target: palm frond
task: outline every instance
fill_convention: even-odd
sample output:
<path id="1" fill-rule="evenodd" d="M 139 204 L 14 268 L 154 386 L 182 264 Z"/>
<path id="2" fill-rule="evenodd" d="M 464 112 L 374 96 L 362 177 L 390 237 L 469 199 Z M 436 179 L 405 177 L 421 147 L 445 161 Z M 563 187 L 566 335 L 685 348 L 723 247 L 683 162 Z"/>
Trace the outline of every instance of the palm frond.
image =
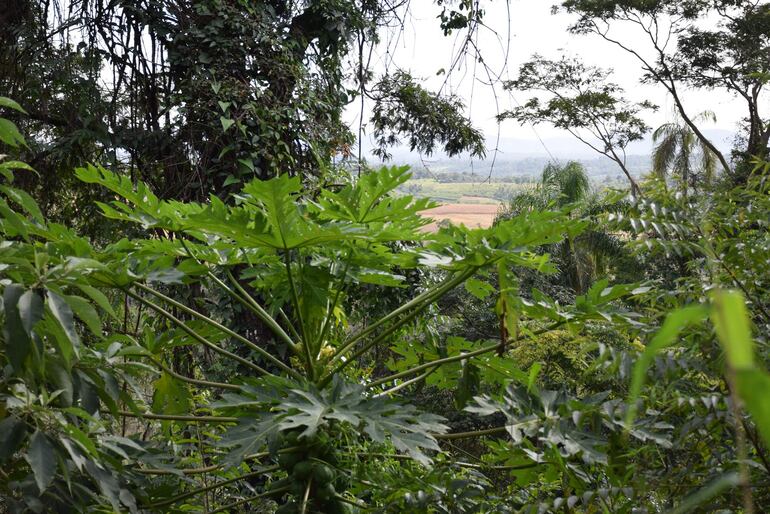
<path id="1" fill-rule="evenodd" d="M 655 130 L 652 135 L 653 141 L 655 143 L 662 139 L 665 139 L 676 133 L 679 129 L 679 125 L 676 123 L 664 123 Z"/>
<path id="2" fill-rule="evenodd" d="M 700 164 L 703 174 L 704 180 L 707 184 L 713 181 L 717 167 L 717 155 L 702 141 L 700 141 Z"/>
<path id="3" fill-rule="evenodd" d="M 659 141 L 653 150 L 652 161 L 652 172 L 662 179 L 667 176 L 676 158 L 679 144 L 679 138 L 676 131 L 666 131 L 664 136 L 653 140 Z"/>
<path id="4" fill-rule="evenodd" d="M 561 203 L 574 203 L 585 199 L 590 191 L 590 181 L 584 167 L 579 163 L 572 161 L 563 167 L 559 175 L 560 185 L 560 195 Z"/>

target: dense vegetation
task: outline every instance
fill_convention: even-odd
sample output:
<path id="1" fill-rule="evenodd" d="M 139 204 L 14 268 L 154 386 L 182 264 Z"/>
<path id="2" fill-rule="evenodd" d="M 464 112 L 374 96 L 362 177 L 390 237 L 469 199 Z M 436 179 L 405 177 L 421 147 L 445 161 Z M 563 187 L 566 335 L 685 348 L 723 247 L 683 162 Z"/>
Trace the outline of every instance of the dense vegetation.
<path id="1" fill-rule="evenodd" d="M 578 162 L 547 165 L 537 183 L 516 193 L 490 229 L 446 226 L 431 234 L 419 213 L 435 204 L 402 192 L 410 171 L 401 167 L 372 168 L 352 155 L 353 135 L 340 118 L 346 102 L 367 94 L 377 103 L 373 120 L 382 155 L 402 137 L 416 150 L 484 153 L 480 133 L 470 125 L 457 98 L 429 92 L 403 71 L 374 80 L 364 54 L 382 29 L 402 19 L 404 4 L 381 1 L 239 1 L 79 2 L 24 0 L 0 15 L 0 186 L 0 512 L 261 512 L 294 513 L 383 512 L 467 513 L 510 512 L 763 512 L 770 503 L 770 383 L 767 332 L 770 328 L 768 120 L 762 117 L 762 90 L 770 76 L 770 6 L 746 0 L 564 1 L 562 7 L 579 16 L 574 31 L 609 37 L 605 25 L 631 23 L 649 31 L 657 60 L 642 62 L 646 80 L 663 85 L 676 100 L 680 120 L 656 131 L 655 169 L 623 190 L 595 190 Z M 594 144 L 586 132 L 598 129 L 599 151 L 624 169 L 624 145 L 650 131 L 640 116 L 648 104 L 628 104 L 602 71 L 570 61 L 533 58 L 507 86 L 550 95 L 500 117 L 555 124 Z M 746 100 L 745 136 L 728 157 L 707 140 L 686 107 L 684 87 L 727 88 Z M 484 24 L 484 10 L 478 1 L 435 2 L 442 29 L 471 41 Z M 706 16 L 718 20 L 713 31 L 697 23 Z M 663 45 L 665 26 L 677 45 Z"/>

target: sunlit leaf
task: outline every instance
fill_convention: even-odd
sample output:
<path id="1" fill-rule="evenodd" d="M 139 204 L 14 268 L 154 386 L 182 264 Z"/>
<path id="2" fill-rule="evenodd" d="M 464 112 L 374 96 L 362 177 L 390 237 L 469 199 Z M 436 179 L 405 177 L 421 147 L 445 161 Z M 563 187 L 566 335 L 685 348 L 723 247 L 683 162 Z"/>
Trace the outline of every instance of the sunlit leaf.
<path id="1" fill-rule="evenodd" d="M 754 364 L 754 347 L 751 335 L 750 323 L 748 314 L 743 296 L 738 291 L 715 291 L 712 296 L 713 307 L 711 317 L 713 323 L 719 339 L 727 355 L 728 363 L 734 370 L 752 368 Z"/>

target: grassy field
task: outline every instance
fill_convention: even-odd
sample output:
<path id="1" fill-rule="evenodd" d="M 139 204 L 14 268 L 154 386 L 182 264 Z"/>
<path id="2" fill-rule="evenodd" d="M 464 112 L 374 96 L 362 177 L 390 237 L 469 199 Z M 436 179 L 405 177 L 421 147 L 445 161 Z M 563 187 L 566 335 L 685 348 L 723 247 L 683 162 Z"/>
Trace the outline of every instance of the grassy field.
<path id="1" fill-rule="evenodd" d="M 441 203 L 486 204 L 496 204 L 508 200 L 513 193 L 528 186 L 522 184 L 486 182 L 472 183 L 441 183 L 433 179 L 411 179 L 399 188 L 403 193 L 421 197 L 427 197 Z"/>

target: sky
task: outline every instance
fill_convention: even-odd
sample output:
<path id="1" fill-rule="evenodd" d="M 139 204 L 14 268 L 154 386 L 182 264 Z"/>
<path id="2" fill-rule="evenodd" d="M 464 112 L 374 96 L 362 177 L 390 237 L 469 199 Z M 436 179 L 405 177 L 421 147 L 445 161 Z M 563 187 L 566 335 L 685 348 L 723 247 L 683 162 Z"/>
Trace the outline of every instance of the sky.
<path id="1" fill-rule="evenodd" d="M 639 84 L 642 71 L 639 62 L 622 50 L 596 36 L 569 34 L 568 29 L 575 17 L 563 12 L 554 15 L 551 11 L 553 0 L 511 0 L 507 9 L 505 0 L 487 1 L 485 19 L 491 30 L 481 29 L 478 42 L 488 66 L 504 79 L 514 77 L 519 66 L 536 53 L 548 58 L 557 59 L 563 55 L 580 57 L 585 63 L 613 69 L 612 80 L 625 88 L 627 98 L 636 101 L 649 100 L 659 106 L 659 112 L 643 116 L 652 128 L 674 119 L 671 99 L 662 87 Z M 531 96 L 525 92 L 510 93 L 498 87 L 496 92 L 486 84 L 487 78 L 483 67 L 471 60 L 462 63 L 448 79 L 438 70 L 449 69 L 459 40 L 458 35 L 443 36 L 437 19 L 440 9 L 432 0 L 412 0 L 410 7 L 411 15 L 403 30 L 383 34 L 382 42 L 373 54 L 373 68 L 377 76 L 397 66 L 424 80 L 423 85 L 434 91 L 444 87 L 444 91 L 455 93 L 465 101 L 472 123 L 487 135 L 488 147 L 494 148 L 498 129 L 496 113 L 524 102 Z M 722 137 L 734 131 L 742 112 L 741 104 L 729 94 L 720 92 L 686 90 L 682 95 L 690 113 L 696 114 L 709 109 L 716 114 L 717 122 L 702 127 L 720 131 Z M 572 137 L 567 133 L 546 125 L 522 126 L 509 119 L 500 125 L 501 152 L 520 153 L 526 148 L 545 152 L 538 138 L 542 139 L 546 146 Z M 613 34 L 637 46 L 643 46 L 643 35 L 622 27 Z M 360 104 L 355 103 L 348 110 L 345 116 L 354 127 L 358 126 Z M 634 151 L 644 152 L 645 148 L 637 146 Z"/>

